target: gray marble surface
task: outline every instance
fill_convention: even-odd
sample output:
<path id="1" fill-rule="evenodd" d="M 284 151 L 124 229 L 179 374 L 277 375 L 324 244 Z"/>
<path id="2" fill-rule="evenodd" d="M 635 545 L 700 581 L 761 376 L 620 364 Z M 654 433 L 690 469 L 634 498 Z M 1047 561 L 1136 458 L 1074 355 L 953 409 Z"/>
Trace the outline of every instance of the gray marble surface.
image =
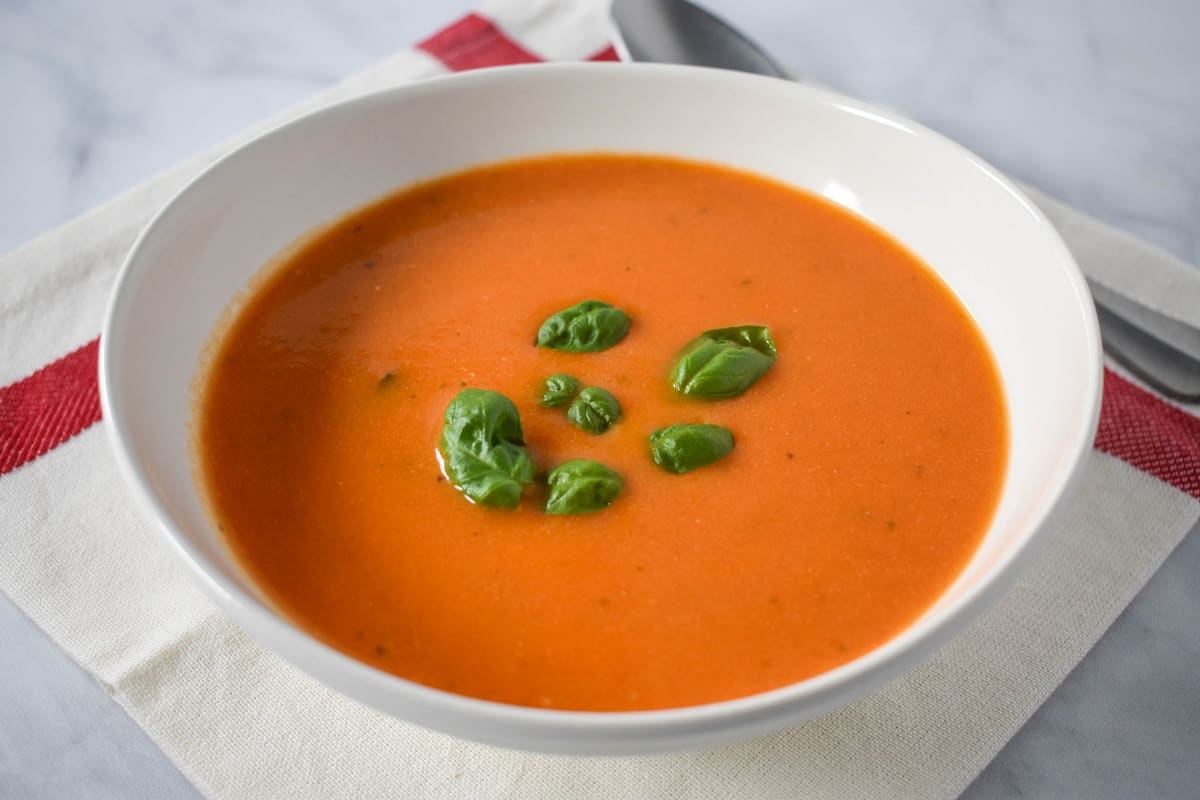
<path id="1" fill-rule="evenodd" d="M 933 0 L 710 0 L 707 5 L 743 27 L 793 68 L 849 93 L 900 108 L 975 150 L 1010 173 L 1196 264 L 1200 259 L 1200 7 L 1191 0 L 1004 2 Z M 10 249 L 134 185 L 155 172 L 417 39 L 471 7 L 469 0 L 398 2 L 148 0 L 96 3 L 79 0 L 0 0 L 0 251 Z M 1194 530 L 1104 638 L 967 791 L 964 797 L 1200 798 L 1200 533 Z M 0 798 L 193 798 L 197 794 L 121 709 L 14 607 L 0 595 Z"/>

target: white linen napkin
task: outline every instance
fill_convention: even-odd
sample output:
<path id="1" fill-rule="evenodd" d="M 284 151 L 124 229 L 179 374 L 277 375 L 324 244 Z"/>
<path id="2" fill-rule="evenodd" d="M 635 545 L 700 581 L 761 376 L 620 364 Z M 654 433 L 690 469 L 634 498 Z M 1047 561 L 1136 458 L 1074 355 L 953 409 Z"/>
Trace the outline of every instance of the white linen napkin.
<path id="1" fill-rule="evenodd" d="M 1197 421 L 1110 372 L 1105 426 L 1076 500 L 1032 565 L 999 604 L 920 667 L 874 694 L 799 727 L 724 748 L 637 758 L 571 758 L 513 752 L 454 739 L 381 715 L 322 687 L 252 641 L 211 606 L 172 559 L 154 527 L 138 515 L 115 470 L 104 434 L 96 425 L 0 477 L 0 588 L 111 693 L 204 795 L 214 798 L 535 797 L 953 797 L 961 792 L 1088 650 L 1200 516 L 1200 453 L 1183 443 Z M 192 159 L 94 212 L 0 259 L 0 341 L 5 341 L 0 387 L 19 380 L 95 337 L 114 276 L 136 233 L 172 194 L 236 140 Z M 270 124 L 339 99 L 448 70 L 520 57 L 585 58 L 604 50 L 607 27 L 600 4 L 535 0 L 495 0 L 465 22 L 346 81 Z M 1116 287 L 1137 281 L 1146 301 L 1197 325 L 1200 305 L 1184 306 L 1143 275 L 1174 275 L 1188 266 L 1040 195 L 1035 198 L 1057 224 L 1077 257 L 1100 265 Z M 10 429 L 0 403 L 0 462 Z"/>

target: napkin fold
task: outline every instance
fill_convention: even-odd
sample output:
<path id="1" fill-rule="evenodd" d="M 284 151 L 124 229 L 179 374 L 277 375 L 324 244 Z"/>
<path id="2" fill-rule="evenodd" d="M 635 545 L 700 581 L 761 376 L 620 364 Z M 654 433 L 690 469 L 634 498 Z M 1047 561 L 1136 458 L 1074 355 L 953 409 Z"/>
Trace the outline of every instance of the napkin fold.
<path id="1" fill-rule="evenodd" d="M 112 462 L 94 394 L 95 338 L 112 281 L 135 236 L 155 211 L 204 166 L 245 139 L 298 114 L 347 97 L 450 70 L 545 59 L 611 59 L 603 2 L 496 0 L 417 46 L 352 77 L 311 101 L 148 182 L 102 208 L 0 259 L 0 338 L 6 349 L 0 378 L 0 588 L 109 691 L 204 795 L 215 798 L 516 797 L 953 797 L 960 793 L 1078 662 L 1200 516 L 1200 420 L 1156 397 L 1116 371 L 1108 370 L 1100 434 L 1079 493 L 1033 564 L 1000 603 L 918 668 L 869 696 L 806 724 L 740 744 L 686 753 L 634 758 L 575 758 L 519 753 L 463 741 L 381 715 L 322 687 L 252 641 L 211 606 L 171 558 L 157 531 L 137 514 Z M 1200 306 L 1177 303 L 1188 265 L 1033 192 L 1078 259 L 1105 271 L 1108 286 L 1138 288 L 1140 300 L 1186 321 L 1200 322 Z"/>

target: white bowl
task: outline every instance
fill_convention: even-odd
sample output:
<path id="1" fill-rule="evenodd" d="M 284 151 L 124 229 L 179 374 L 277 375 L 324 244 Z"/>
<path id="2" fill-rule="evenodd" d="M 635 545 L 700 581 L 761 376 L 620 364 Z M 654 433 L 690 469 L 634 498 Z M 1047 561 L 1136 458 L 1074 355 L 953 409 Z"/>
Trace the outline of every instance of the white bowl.
<path id="1" fill-rule="evenodd" d="M 223 159 L 185 188 L 154 220 L 136 243 L 117 281 L 103 332 L 100 360 L 103 413 L 121 471 L 138 500 L 198 583 L 230 618 L 271 649 L 320 681 L 381 711 L 461 736 L 511 747 L 574 753 L 636 753 L 707 745 L 782 728 L 846 703 L 910 669 L 977 616 L 1010 585 L 1078 479 L 1095 433 L 1101 382 L 1100 336 L 1086 284 L 1061 240 L 1039 211 L 996 171 L 966 150 L 916 124 L 837 95 L 796 84 L 730 72 L 670 66 L 561 64 L 487 70 L 432 80 L 350 101 L 277 128 Z M 660 153 L 715 162 L 769 175 L 847 206 L 892 233 L 936 269 L 974 316 L 997 359 L 1010 414 L 1012 447 L 1000 504 L 979 550 L 954 585 L 912 626 L 874 651 L 829 672 L 778 690 L 705 706 L 646 712 L 586 713 L 518 707 L 453 695 L 378 671 L 316 641 L 268 608 L 226 553 L 204 510 L 188 452 L 193 380 L 203 347 L 220 314 L 257 270 L 293 240 L 322 223 L 413 182 L 479 164 L 533 154 L 577 151 Z"/>

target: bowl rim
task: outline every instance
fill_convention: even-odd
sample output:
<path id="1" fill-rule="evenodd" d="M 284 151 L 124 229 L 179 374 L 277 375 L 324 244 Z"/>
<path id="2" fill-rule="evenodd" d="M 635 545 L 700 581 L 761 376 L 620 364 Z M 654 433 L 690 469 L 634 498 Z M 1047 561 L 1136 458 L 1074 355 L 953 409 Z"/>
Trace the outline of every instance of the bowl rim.
<path id="1" fill-rule="evenodd" d="M 1008 590 L 1080 483 L 1098 424 L 1103 370 L 1098 323 L 1085 278 L 1054 226 L 1023 192 L 983 159 L 947 137 L 892 112 L 826 89 L 774 78 L 702 67 L 656 64 L 602 64 L 563 62 L 489 68 L 425 79 L 347 99 L 282 122 L 240 144 L 201 171 L 176 192 L 139 234 L 117 274 L 104 316 L 99 352 L 99 386 L 104 425 L 120 473 L 146 518 L 151 520 L 177 560 L 231 621 L 299 670 L 355 698 L 382 692 L 393 698 L 385 712 L 461 736 L 504 746 L 550 751 L 602 754 L 676 749 L 743 738 L 823 713 L 869 692 L 912 668 L 963 629 Z M 142 257 L 147 241 L 181 214 L 182 201 L 192 192 L 285 132 L 318 119 L 354 114 L 361 108 L 405 102 L 406 98 L 534 78 L 569 81 L 581 76 L 632 80 L 641 74 L 749 85 L 771 82 L 803 103 L 816 103 L 893 127 L 945 147 L 948 156 L 966 160 L 1011 196 L 1047 233 L 1084 319 L 1084 341 L 1092 356 L 1086 365 L 1086 395 L 1077 425 L 1064 440 L 1067 455 L 1042 493 L 1044 508 L 1024 521 L 1019 541 L 1008 547 L 962 594 L 937 609 L 928 609 L 916 621 L 874 649 L 831 670 L 782 687 L 739 698 L 677 708 L 625 711 L 579 711 L 526 707 L 460 695 L 424 685 L 375 668 L 333 649 L 287 620 L 258 597 L 233 583 L 187 539 L 155 489 L 130 436 L 137 423 L 125 411 L 124 390 L 119 381 L 121 350 L 113 344 L 129 312 L 130 290 L 153 263 Z"/>

